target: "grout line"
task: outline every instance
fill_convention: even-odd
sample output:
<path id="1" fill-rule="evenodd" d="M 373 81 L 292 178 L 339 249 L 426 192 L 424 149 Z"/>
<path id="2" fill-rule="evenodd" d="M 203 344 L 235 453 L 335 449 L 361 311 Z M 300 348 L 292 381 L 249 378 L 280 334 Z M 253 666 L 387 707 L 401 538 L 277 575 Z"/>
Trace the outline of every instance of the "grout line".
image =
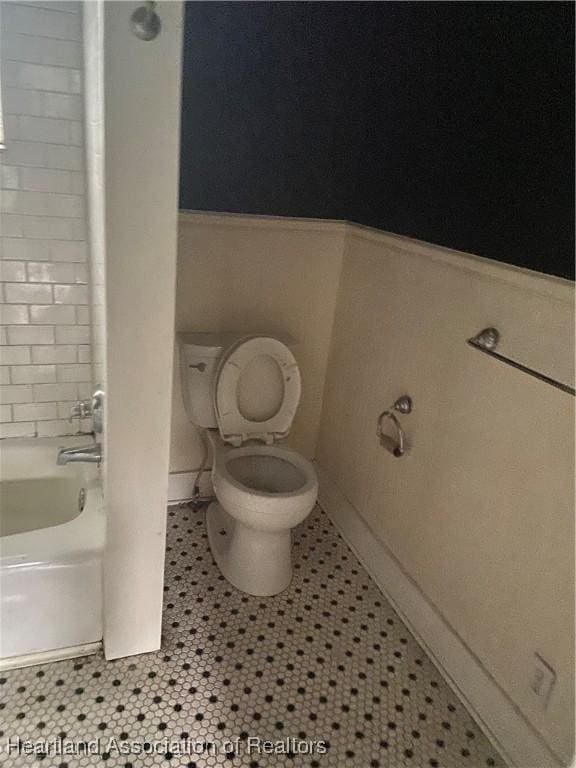
<path id="1" fill-rule="evenodd" d="M 83 221 L 85 216 L 64 216 L 54 215 L 47 213 L 29 213 L 7 212 L 3 211 L 3 215 L 19 216 L 27 218 L 38 218 L 74 221 Z M 30 237 L 29 235 L 23 235 L 22 238 L 26 239 Z M 76 196 L 70 195 L 73 197 L 82 197 L 80 196 Z M 12 190 L 2 190 L 5 191 L 14 191 Z M 61 237 L 56 239 L 62 239 Z"/>
<path id="2" fill-rule="evenodd" d="M 79 169 L 73 169 L 57 166 L 35 165 L 20 165 L 19 168 L 38 170 L 43 170 L 66 171 L 79 173 L 83 173 L 85 172 L 83 168 Z M 81 197 L 86 197 L 85 192 L 81 195 L 75 195 Z"/>
<path id="3" fill-rule="evenodd" d="M 64 95 L 68 96 L 75 97 L 82 99 L 82 93 L 72 93 L 57 91 L 49 89 L 32 88 L 28 88 L 16 85 L 10 85 L 5 87 L 14 91 L 24 91 L 29 92 L 33 91 L 39 94 L 57 95 L 59 96 Z M 80 70 L 81 72 L 84 70 Z"/>
<path id="4" fill-rule="evenodd" d="M 76 38 L 55 36 L 32 33 L 13 28 L 10 22 L 4 24 L 4 33 L 6 36 L 20 34 L 29 37 L 37 37 L 48 40 L 75 43 L 81 45 L 82 43 L 82 30 L 80 30 L 80 37 Z M 35 7 L 36 9 L 50 12 L 50 9 L 44 8 L 39 8 Z M 60 12 L 55 9 L 51 12 Z M 18 6 L 20 3 L 18 0 Z"/>
<path id="5" fill-rule="evenodd" d="M 76 144 L 57 142 L 53 142 L 30 139 L 13 139 L 13 143 L 17 142 L 24 144 L 44 145 L 52 147 L 62 147 L 83 149 L 82 144 Z M 43 119 L 57 120 L 60 118 L 44 118 L 36 116 L 17 116 L 20 117 L 29 117 Z M 62 122 L 73 122 L 81 124 L 81 121 L 75 120 L 66 120 L 62 119 Z M 10 140 L 8 136 L 6 145 L 8 149 Z"/>
<path id="6" fill-rule="evenodd" d="M 17 0 L 16 5 L 34 9 L 34 10 L 44 12 L 49 12 L 64 13 L 73 16 L 79 16 L 80 14 L 81 0 L 76 0 L 76 2 L 69 2 L 69 6 L 77 6 L 78 10 L 68 10 L 61 7 L 55 8 L 52 7 L 52 3 L 47 0 L 42 3 L 27 2 L 26 0 Z M 15 0 L 10 0 L 13 4 Z"/>
<path id="7" fill-rule="evenodd" d="M 24 189 L 20 187 L 14 188 L 0 186 L 0 191 L 7 192 L 20 192 L 28 194 L 36 194 L 56 196 L 62 196 L 76 198 L 84 200 L 85 194 L 72 193 L 30 189 Z M 32 214 L 20 213 L 16 211 L 3 212 L 12 215 L 20 215 L 24 216 L 29 215 L 37 216 L 38 215 L 43 216 L 47 215 L 51 218 L 77 218 L 75 217 L 59 217 L 48 214 Z M 38 168 L 35 170 L 58 170 L 56 169 Z"/>
<path id="8" fill-rule="evenodd" d="M 23 115 L 18 112 L 13 112 L 4 110 L 4 116 L 18 118 L 23 117 L 35 119 L 56 121 L 66 123 L 76 123 L 80 125 L 84 125 L 82 119 L 59 117 L 51 117 L 39 115 Z M 52 144 L 55 142 L 40 142 L 33 140 L 14 138 L 13 141 L 19 141 L 29 143 L 45 143 Z"/>
<path id="9" fill-rule="evenodd" d="M 68 90 L 62 91 L 64 90 L 42 89 L 37 86 L 33 87 L 29 87 L 21 85 L 12 84 L 10 85 L 5 85 L 4 87 L 26 92 L 31 91 L 39 93 L 48 93 L 56 95 L 76 96 L 82 99 L 83 91 L 77 92 Z M 11 62 L 14 63 L 23 63 L 21 62 Z M 37 67 L 42 65 L 33 65 Z M 77 70 L 81 73 L 83 71 Z"/>
<path id="10" fill-rule="evenodd" d="M 75 122 L 79 123 L 83 125 L 83 121 L 81 117 L 60 117 L 50 114 L 39 114 L 36 112 L 10 111 L 12 112 L 4 111 L 5 116 L 47 119 L 62 120 L 62 121 Z M 20 139 L 14 139 L 13 142 L 24 142 Z M 53 94 L 56 95 L 63 95 L 61 94 Z"/>
<path id="11" fill-rule="evenodd" d="M 77 72 L 82 75 L 83 70 L 82 65 L 76 66 L 72 66 L 60 64 L 50 64 L 43 62 L 36 62 L 10 58 L 6 58 L 2 61 L 20 65 L 29 66 L 33 66 L 52 69 L 65 70 L 71 72 Z M 45 39 L 58 40 L 62 41 L 62 38 L 50 38 L 46 37 Z M 14 87 L 18 88 L 18 86 L 8 86 L 10 87 Z M 69 41 L 73 43 L 78 41 Z M 14 34 L 20 34 L 19 32 Z"/>
<path id="12" fill-rule="evenodd" d="M 50 172 L 56 170 L 58 171 L 60 169 L 55 169 L 49 168 L 32 166 L 24 165 L 17 163 L 7 163 L 1 167 L 14 168 L 18 170 L 28 170 L 30 169 Z M 68 173 L 75 173 L 84 175 L 84 171 L 80 171 L 62 169 L 63 170 L 58 172 L 64 172 L 64 170 Z"/>

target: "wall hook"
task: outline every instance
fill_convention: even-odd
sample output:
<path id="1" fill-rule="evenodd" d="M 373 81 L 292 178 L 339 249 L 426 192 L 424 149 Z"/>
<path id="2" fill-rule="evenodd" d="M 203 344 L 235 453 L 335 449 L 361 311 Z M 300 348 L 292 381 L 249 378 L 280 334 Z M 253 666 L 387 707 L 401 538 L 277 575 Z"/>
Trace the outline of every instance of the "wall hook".
<path id="1" fill-rule="evenodd" d="M 403 414 L 411 414 L 413 407 L 413 403 L 412 398 L 408 395 L 402 395 L 394 402 L 393 409 Z"/>
<path id="2" fill-rule="evenodd" d="M 155 39 L 159 34 L 161 30 L 161 21 L 155 10 L 156 3 L 150 0 L 147 0 L 144 4 L 135 10 L 131 17 L 131 27 L 134 34 L 141 40 L 148 41 Z"/>

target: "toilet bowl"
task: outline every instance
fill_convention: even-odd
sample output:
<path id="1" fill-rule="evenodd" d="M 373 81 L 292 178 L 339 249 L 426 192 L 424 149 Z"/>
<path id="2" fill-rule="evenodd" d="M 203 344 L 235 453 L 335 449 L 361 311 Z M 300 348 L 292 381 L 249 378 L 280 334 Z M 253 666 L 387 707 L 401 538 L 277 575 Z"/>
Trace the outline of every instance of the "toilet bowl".
<path id="1" fill-rule="evenodd" d="M 291 553 L 291 529 L 304 520 L 312 509 L 317 499 L 318 481 L 313 465 L 295 451 L 283 445 L 299 403 L 301 387 L 300 373 L 295 358 L 286 344 L 271 337 L 233 337 L 229 334 L 187 334 L 180 337 L 182 384 L 186 410 L 192 422 L 207 429 L 213 453 L 212 481 L 216 498 L 207 511 L 206 521 L 209 543 L 216 562 L 224 577 L 237 588 L 252 595 L 271 596 L 284 590 L 290 583 L 292 576 Z"/>
<path id="2" fill-rule="evenodd" d="M 225 578 L 237 588 L 252 595 L 263 596 L 275 595 L 288 587 L 292 577 L 291 552 L 291 529 L 303 521 L 314 507 L 318 491 L 317 477 L 313 465 L 294 451 L 283 446 L 250 444 L 239 448 L 225 447 L 215 434 L 209 433 L 214 449 L 214 460 L 212 478 L 217 501 L 212 503 L 207 512 L 207 529 L 210 546 L 216 562 Z"/>

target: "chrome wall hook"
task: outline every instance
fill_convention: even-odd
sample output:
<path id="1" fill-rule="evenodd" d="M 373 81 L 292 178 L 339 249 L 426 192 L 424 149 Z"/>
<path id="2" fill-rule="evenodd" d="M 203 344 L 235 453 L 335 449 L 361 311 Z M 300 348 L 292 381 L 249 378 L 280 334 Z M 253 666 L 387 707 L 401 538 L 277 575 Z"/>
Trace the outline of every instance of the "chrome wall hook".
<path id="1" fill-rule="evenodd" d="M 412 412 L 413 404 L 412 398 L 408 395 L 402 395 L 397 399 L 393 405 L 393 409 L 400 413 L 405 414 L 409 414 Z"/>
<path id="2" fill-rule="evenodd" d="M 377 423 L 377 435 L 380 441 L 381 445 L 391 452 L 396 457 L 402 457 L 406 451 L 406 444 L 405 435 L 398 417 L 394 411 L 403 414 L 411 414 L 413 407 L 413 403 L 411 397 L 407 395 L 403 395 L 396 400 L 394 404 L 379 415 Z M 384 432 L 383 425 L 385 419 L 390 420 L 394 425 L 396 433 L 396 442 L 388 435 Z"/>
<path id="3" fill-rule="evenodd" d="M 161 21 L 155 10 L 156 3 L 150 0 L 147 0 L 144 4 L 135 10 L 131 17 L 131 28 L 136 37 L 145 41 L 150 41 L 156 38 L 161 30 Z"/>

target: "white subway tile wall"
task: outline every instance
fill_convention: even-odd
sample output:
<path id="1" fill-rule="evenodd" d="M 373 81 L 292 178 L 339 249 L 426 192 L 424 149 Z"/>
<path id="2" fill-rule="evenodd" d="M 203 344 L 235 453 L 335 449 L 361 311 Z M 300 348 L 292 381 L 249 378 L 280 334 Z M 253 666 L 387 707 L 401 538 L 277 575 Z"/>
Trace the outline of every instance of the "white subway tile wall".
<path id="1" fill-rule="evenodd" d="M 0 52 L 6 137 L 6 147 L 0 155 L 0 437 L 56 436 L 90 430 L 90 421 L 68 421 L 71 406 L 78 400 L 89 396 L 93 388 L 90 324 L 88 251 L 86 237 L 82 32 L 81 2 L 33 3 L 3 2 Z"/>

